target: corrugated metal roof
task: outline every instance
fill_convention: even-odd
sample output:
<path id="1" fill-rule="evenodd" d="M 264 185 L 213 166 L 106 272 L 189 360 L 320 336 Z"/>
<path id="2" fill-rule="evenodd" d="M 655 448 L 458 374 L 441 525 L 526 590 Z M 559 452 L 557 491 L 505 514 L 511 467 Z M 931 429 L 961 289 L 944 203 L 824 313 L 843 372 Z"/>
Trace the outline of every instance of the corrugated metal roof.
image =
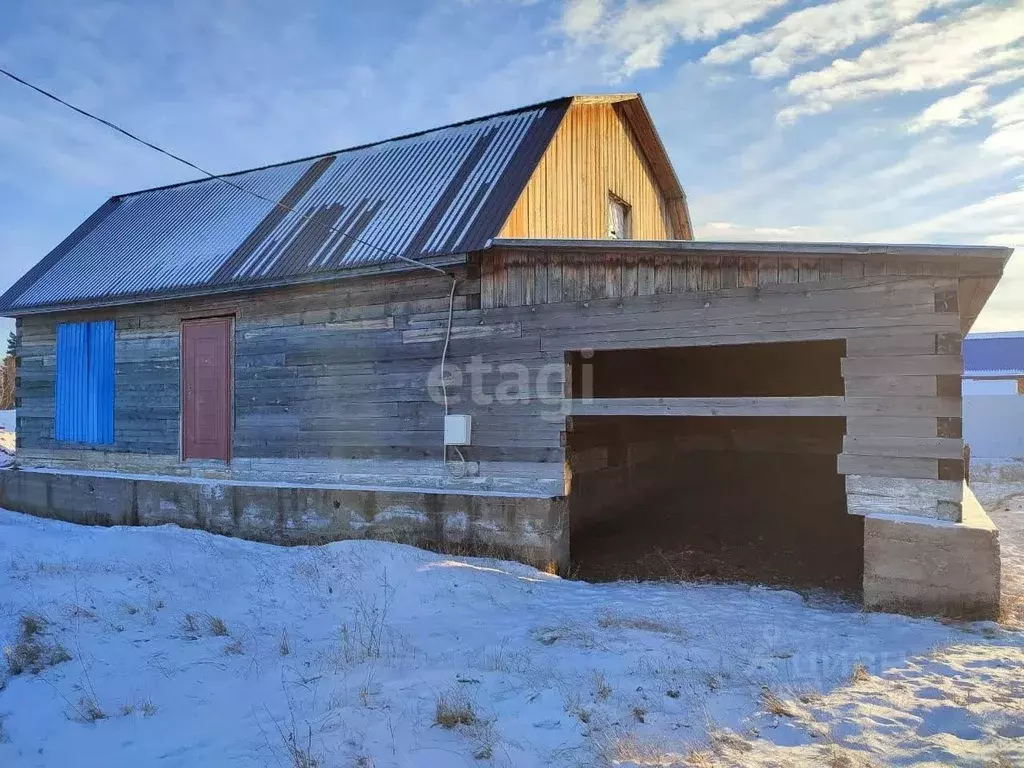
<path id="1" fill-rule="evenodd" d="M 963 341 L 964 377 L 986 378 L 1024 376 L 1024 335 L 1016 332 L 969 335 Z"/>
<path id="2" fill-rule="evenodd" d="M 213 178 L 113 197 L 0 298 L 0 312 L 20 314 L 43 309 L 159 297 L 200 289 L 229 289 L 280 283 L 359 268 L 480 250 L 497 234 L 559 124 L 571 100 L 567 98 L 335 153 L 230 175 L 231 182 L 282 205 L 274 205 Z"/>

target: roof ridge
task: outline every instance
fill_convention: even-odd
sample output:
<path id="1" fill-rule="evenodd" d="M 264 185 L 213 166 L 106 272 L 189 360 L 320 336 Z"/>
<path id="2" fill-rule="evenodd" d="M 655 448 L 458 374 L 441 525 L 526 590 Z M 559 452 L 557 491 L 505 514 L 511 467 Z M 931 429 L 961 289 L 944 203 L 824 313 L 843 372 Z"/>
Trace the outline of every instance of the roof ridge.
<path id="1" fill-rule="evenodd" d="M 157 186 L 114 195 L 110 200 L 120 200 L 151 192 L 166 190 L 221 178 L 227 178 L 249 173 L 335 156 L 393 142 L 409 139 L 447 129 L 460 127 L 496 118 L 539 109 L 567 105 L 579 96 L 577 95 L 560 97 L 429 128 L 327 152 L 241 169 L 234 171 Z"/>

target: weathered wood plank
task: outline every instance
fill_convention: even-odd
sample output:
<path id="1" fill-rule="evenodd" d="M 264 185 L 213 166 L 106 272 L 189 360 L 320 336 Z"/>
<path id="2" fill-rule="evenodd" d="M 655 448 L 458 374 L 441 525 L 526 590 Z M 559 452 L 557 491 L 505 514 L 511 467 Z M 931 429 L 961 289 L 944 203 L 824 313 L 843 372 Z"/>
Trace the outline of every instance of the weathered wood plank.
<path id="1" fill-rule="evenodd" d="M 708 416 L 837 416 L 843 414 L 843 397 L 783 397 L 719 398 L 607 398 L 587 400 L 574 400 L 569 403 L 569 413 L 574 416 L 623 415 Z"/>
<path id="2" fill-rule="evenodd" d="M 937 384 L 935 376 L 894 375 L 887 376 L 849 377 L 844 378 L 845 390 L 848 395 L 893 396 L 937 396 Z"/>
<path id="3" fill-rule="evenodd" d="M 847 475 L 852 474 L 891 477 L 922 478 L 939 479 L 939 459 L 866 456 L 843 453 L 838 456 L 837 465 L 837 470 L 839 474 Z"/>
<path id="4" fill-rule="evenodd" d="M 634 259 L 622 258 L 621 271 L 622 286 L 620 296 L 624 298 L 636 297 L 638 294 L 638 271 L 639 267 L 638 262 Z"/>
<path id="5" fill-rule="evenodd" d="M 953 459 L 963 458 L 963 441 L 959 439 L 933 437 L 868 436 L 848 435 L 844 438 L 843 449 L 846 454 L 886 457 Z"/>
<path id="6" fill-rule="evenodd" d="M 738 270 L 737 285 L 740 287 L 752 287 L 758 285 L 759 264 L 759 260 L 751 257 L 741 257 L 738 261 Z"/>
<path id="7" fill-rule="evenodd" d="M 962 373 L 963 365 L 962 358 L 957 355 L 906 355 L 898 357 L 891 356 L 851 358 L 844 358 L 842 362 L 842 373 L 844 377 L 892 376 L 915 376 L 958 375 Z"/>
<path id="8" fill-rule="evenodd" d="M 953 436 L 938 434 L 937 426 L 939 419 L 935 417 L 898 417 L 892 416 L 878 417 L 861 416 L 847 418 L 847 434 L 869 436 L 940 437 Z"/>
<path id="9" fill-rule="evenodd" d="M 931 502 L 934 511 L 934 502 L 940 500 L 961 501 L 963 496 L 963 483 L 936 479 L 889 477 L 850 474 L 846 476 L 845 481 L 847 493 L 895 498 L 902 497 L 912 497 Z"/>
<path id="10" fill-rule="evenodd" d="M 638 297 L 649 296 L 655 294 L 655 267 L 652 259 L 643 259 L 638 264 Z"/>
<path id="11" fill-rule="evenodd" d="M 700 258 L 700 268 L 699 289 L 702 291 L 714 291 L 722 288 L 721 261 L 721 257 L 717 256 L 704 256 Z"/>
<path id="12" fill-rule="evenodd" d="M 797 260 L 798 278 L 798 282 L 817 282 L 820 278 L 820 263 L 818 259 L 801 258 Z"/>
<path id="13" fill-rule="evenodd" d="M 654 294 L 666 294 L 672 292 L 672 267 L 670 259 L 666 257 L 656 257 L 654 271 Z"/>
<path id="14" fill-rule="evenodd" d="M 522 328 L 520 323 L 516 322 L 469 326 L 453 326 L 451 330 L 451 339 L 473 339 L 499 337 L 516 338 L 522 337 Z M 418 328 L 402 331 L 402 343 L 405 344 L 443 341 L 447 333 L 447 328 L 443 327 L 436 328 Z"/>
<path id="15" fill-rule="evenodd" d="M 938 355 L 955 354 L 951 349 L 937 349 L 936 333 L 919 333 L 914 335 L 898 334 L 892 334 L 848 339 L 847 344 L 847 357 L 852 358 L 940 354 Z M 959 348 L 954 352 L 959 355 Z"/>

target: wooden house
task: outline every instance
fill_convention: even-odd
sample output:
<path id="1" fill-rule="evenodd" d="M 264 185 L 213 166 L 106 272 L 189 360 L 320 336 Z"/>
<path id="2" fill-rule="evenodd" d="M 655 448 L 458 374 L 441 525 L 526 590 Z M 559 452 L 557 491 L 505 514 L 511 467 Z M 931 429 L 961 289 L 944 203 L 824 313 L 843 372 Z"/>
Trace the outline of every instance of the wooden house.
<path id="1" fill-rule="evenodd" d="M 0 310 L 18 322 L 17 468 L 0 473 L 0 507 L 98 524 L 177 524 L 283 543 L 380 536 L 448 550 L 499 554 L 596 577 L 675 575 L 831 585 L 857 593 L 869 606 L 991 615 L 999 599 L 998 535 L 964 483 L 960 387 L 962 339 L 998 280 L 1010 250 L 992 247 L 706 242 L 694 240 L 683 191 L 639 95 L 571 97 L 318 157 L 112 198 L 3 295 Z"/>

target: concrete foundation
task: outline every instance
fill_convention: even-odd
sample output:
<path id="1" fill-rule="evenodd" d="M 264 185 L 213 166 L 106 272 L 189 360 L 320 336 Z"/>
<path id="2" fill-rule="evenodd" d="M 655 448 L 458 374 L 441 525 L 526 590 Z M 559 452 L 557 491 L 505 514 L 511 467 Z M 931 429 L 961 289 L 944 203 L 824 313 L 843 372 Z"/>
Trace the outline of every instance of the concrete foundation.
<path id="1" fill-rule="evenodd" d="M 433 550 L 504 557 L 551 570 L 565 571 L 568 566 L 568 519 L 564 500 L 557 498 L 368 490 L 332 487 L 223 482 L 172 477 L 77 473 L 35 470 L 0 470 L 0 507 L 69 522 L 98 525 L 150 525 L 173 524 L 248 539 L 286 545 L 316 544 L 347 539 L 366 538 L 405 543 Z"/>
<path id="2" fill-rule="evenodd" d="M 965 485 L 962 522 L 954 523 L 939 521 L 918 523 L 906 518 L 865 517 L 865 532 L 863 593 L 865 607 L 880 610 L 977 619 L 996 619 L 999 613 L 1001 564 L 998 531 L 970 490 Z"/>
<path id="3" fill-rule="evenodd" d="M 98 525 L 175 525 L 283 545 L 316 544 L 347 539 L 366 538 L 398 542 L 440 551 L 497 556 L 564 573 L 569 569 L 569 516 L 565 498 L 460 494 L 215 481 L 176 477 L 119 475 L 104 473 L 12 469 L 0 471 L 0 507 L 69 522 Z M 971 618 L 996 618 L 999 609 L 1000 561 L 998 531 L 969 489 L 965 488 L 963 522 L 915 521 L 906 517 L 868 517 L 864 519 L 863 601 L 869 609 Z"/>

